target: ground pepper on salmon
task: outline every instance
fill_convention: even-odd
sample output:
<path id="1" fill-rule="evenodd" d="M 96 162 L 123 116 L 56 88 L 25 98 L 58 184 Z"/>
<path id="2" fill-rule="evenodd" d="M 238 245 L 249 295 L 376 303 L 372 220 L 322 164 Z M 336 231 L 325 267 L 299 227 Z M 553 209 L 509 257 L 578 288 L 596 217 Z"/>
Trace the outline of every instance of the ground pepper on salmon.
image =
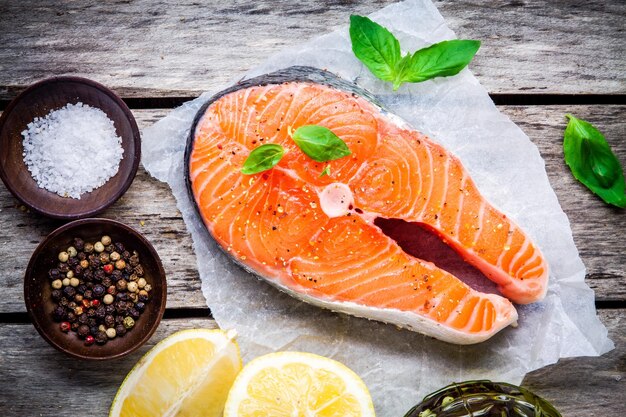
<path id="1" fill-rule="evenodd" d="M 186 152 L 188 187 L 209 233 L 234 260 L 277 287 L 302 300 L 332 310 L 391 323 L 453 343 L 466 344 L 482 342 L 518 320 L 513 303 L 531 303 L 544 297 L 547 286 L 548 266 L 539 249 L 515 223 L 484 199 L 456 156 L 380 108 L 367 92 L 326 72 L 310 68 L 294 67 L 238 84 L 212 98 L 198 113 Z M 436 234 L 496 284 L 503 296 L 481 293 L 432 263 L 410 255 L 373 223 L 376 218 L 397 219 L 418 223 Z M 287 132 L 304 125 L 325 126 L 345 142 L 352 154 L 331 162 L 327 175 L 320 175 L 328 164 L 313 161 L 298 148 Z M 274 168 L 255 175 L 243 175 L 240 170 L 249 153 L 260 143 L 280 144 L 286 152 Z"/>

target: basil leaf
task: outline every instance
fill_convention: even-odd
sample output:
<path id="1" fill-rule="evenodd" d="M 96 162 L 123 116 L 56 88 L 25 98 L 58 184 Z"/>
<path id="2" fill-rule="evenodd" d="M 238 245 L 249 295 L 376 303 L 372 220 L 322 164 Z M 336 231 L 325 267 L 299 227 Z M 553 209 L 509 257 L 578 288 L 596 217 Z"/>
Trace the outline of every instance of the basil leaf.
<path id="1" fill-rule="evenodd" d="M 250 175 L 269 170 L 279 163 L 284 154 L 284 150 L 282 146 L 277 144 L 264 144 L 252 150 L 245 161 L 241 170 L 242 174 Z"/>
<path id="2" fill-rule="evenodd" d="M 312 159 L 318 162 L 325 162 L 338 159 L 351 154 L 350 150 L 344 141 L 342 140 L 329 129 L 325 127 L 316 125 L 306 125 L 300 127 L 293 132 L 292 138 L 298 147 L 308 156 Z"/>
<path id="3" fill-rule="evenodd" d="M 569 121 L 565 130 L 563 146 L 566 162 L 574 176 L 578 180 L 607 203 L 619 207 L 626 207 L 625 181 L 623 170 L 618 159 L 611 150 L 604 136 L 592 124 L 568 114 Z"/>
<path id="4" fill-rule="evenodd" d="M 395 68 L 397 63 L 401 58 L 400 44 L 394 35 L 382 26 L 363 16 L 351 15 L 349 32 L 352 44 L 352 49 L 356 57 L 378 78 L 385 81 L 393 81 L 395 77 Z"/>
<path id="5" fill-rule="evenodd" d="M 458 74 L 464 68 L 468 65 L 480 47 L 480 41 L 472 40 L 450 40 L 440 42 L 419 50 L 412 55 L 410 64 L 402 79 L 403 82 L 420 82 L 437 77 L 450 76 Z"/>
<path id="6" fill-rule="evenodd" d="M 330 165 L 326 165 L 322 172 L 320 173 L 319 178 L 320 178 L 326 175 L 330 175 L 331 173 L 330 169 Z"/>

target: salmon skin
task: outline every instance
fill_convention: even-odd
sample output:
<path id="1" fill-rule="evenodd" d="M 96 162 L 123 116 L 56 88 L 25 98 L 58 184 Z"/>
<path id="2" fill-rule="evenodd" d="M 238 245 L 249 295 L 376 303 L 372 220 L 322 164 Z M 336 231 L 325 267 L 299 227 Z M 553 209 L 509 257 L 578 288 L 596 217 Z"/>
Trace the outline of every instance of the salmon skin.
<path id="1" fill-rule="evenodd" d="M 292 67 L 237 83 L 208 100 L 198 112 L 191 129 L 185 154 L 186 178 L 189 193 L 210 235 L 236 263 L 296 298 L 331 310 L 390 323 L 456 344 L 481 343 L 509 325 L 516 325 L 518 315 L 512 303 L 530 303 L 545 297 L 549 268 L 539 249 L 514 221 L 486 202 L 458 159 L 444 148 L 383 109 L 369 93 L 329 72 L 307 67 Z M 376 218 L 405 220 L 431 230 L 496 284 L 503 296 L 479 292 L 436 265 L 407 254 L 373 222 Z M 288 132 L 309 124 L 324 125 L 345 141 L 353 154 L 329 163 L 315 162 L 298 149 Z M 273 169 L 250 176 L 239 172 L 250 151 L 266 142 L 283 145 L 286 154 Z M 327 165 L 331 166 L 329 175 L 319 176 Z"/>

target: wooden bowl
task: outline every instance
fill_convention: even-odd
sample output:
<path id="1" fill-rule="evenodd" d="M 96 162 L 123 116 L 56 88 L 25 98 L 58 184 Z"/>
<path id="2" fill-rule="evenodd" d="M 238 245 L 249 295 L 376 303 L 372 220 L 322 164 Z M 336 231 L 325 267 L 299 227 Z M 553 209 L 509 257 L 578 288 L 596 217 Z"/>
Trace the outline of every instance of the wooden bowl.
<path id="1" fill-rule="evenodd" d="M 24 204 L 33 210 L 50 217 L 61 219 L 74 219 L 91 216 L 107 208 L 126 192 L 135 177 L 140 159 L 141 145 L 139 130 L 132 114 L 124 102 L 114 93 L 99 83 L 79 77 L 68 76 L 50 78 L 34 84 L 17 96 L 8 106 L 0 118 L 0 177 L 11 193 Z M 80 199 L 63 197 L 38 186 L 28 170 L 23 160 L 23 138 L 21 133 L 34 118 L 46 116 L 49 112 L 77 102 L 101 109 L 113 122 L 118 136 L 122 138 L 123 155 L 118 172 L 103 185 L 91 192 L 82 194 Z"/>
<path id="2" fill-rule="evenodd" d="M 148 340 L 156 330 L 165 310 L 166 302 L 166 277 L 158 254 L 149 242 L 135 230 L 119 222 L 101 218 L 91 218 L 71 222 L 57 229 L 44 239 L 35 250 L 30 260 L 25 274 L 24 287 L 24 296 L 27 309 L 32 322 L 42 337 L 55 348 L 71 356 L 82 359 L 103 360 L 122 357 L 136 350 Z M 56 304 L 51 298 L 51 281 L 48 276 L 48 271 L 58 264 L 58 253 L 71 246 L 74 238 L 78 237 L 87 242 L 95 243 L 104 235 L 110 236 L 113 242 L 122 242 L 129 251 L 137 250 L 140 262 L 144 269 L 146 279 L 152 286 L 146 308 L 135 322 L 135 326 L 122 337 L 117 337 L 102 345 L 94 344 L 87 347 L 75 332 L 64 333 L 60 330 L 59 323 L 53 320 L 52 312 Z"/>

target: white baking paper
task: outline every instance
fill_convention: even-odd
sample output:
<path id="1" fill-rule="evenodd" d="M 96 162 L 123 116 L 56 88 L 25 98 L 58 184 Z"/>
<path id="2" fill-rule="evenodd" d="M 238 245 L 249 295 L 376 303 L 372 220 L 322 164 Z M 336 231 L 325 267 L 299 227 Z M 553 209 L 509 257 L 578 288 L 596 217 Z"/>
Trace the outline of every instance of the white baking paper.
<path id="1" fill-rule="evenodd" d="M 352 54 L 347 26 L 269 58 L 266 63 L 248 73 L 249 77 L 294 65 L 308 65 L 329 70 L 377 95 L 386 107 L 460 157 L 481 191 L 490 201 L 513 218 L 533 237 L 549 261 L 551 272 L 549 290 L 544 302 L 519 307 L 519 327 L 506 329 L 487 342 L 473 346 L 454 346 L 386 324 L 334 313 L 302 303 L 280 292 L 232 263 L 202 231 L 203 226 L 188 197 L 183 178 L 183 155 L 189 129 L 196 111 L 205 100 L 217 91 L 209 92 L 177 109 L 143 132 L 143 164 L 152 175 L 170 185 L 193 239 L 204 295 L 216 321 L 223 328 L 235 328 L 245 361 L 269 352 L 281 350 L 307 351 L 337 359 L 356 371 L 369 386 L 378 416 L 401 416 L 426 394 L 449 383 L 472 379 L 485 378 L 519 384 L 527 372 L 555 362 L 562 357 L 600 355 L 614 348 L 605 328 L 596 316 L 593 291 L 584 283 L 585 269 L 573 241 L 569 223 L 548 181 L 543 161 L 536 147 L 522 131 L 496 108 L 485 90 L 467 68 L 457 76 L 402 86 L 395 94 L 389 85 L 374 78 Z M 404 48 L 411 51 L 455 36 L 430 0 L 415 0 L 394 4 L 375 13 L 370 17 L 393 31 Z"/>

